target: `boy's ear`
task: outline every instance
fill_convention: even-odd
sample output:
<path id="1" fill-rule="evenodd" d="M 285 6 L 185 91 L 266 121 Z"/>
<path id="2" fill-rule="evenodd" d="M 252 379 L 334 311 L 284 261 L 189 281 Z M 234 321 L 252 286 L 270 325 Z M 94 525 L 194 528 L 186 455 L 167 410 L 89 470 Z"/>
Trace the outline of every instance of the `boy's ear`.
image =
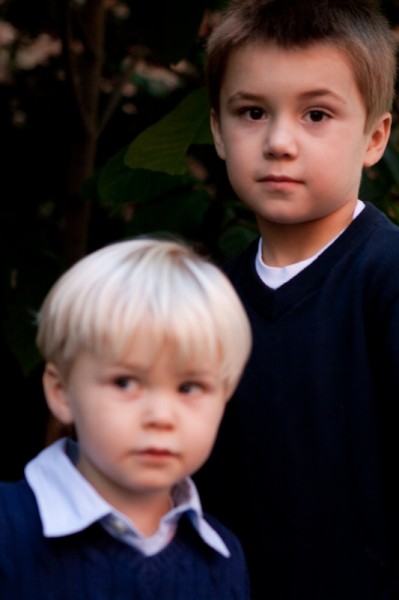
<path id="1" fill-rule="evenodd" d="M 42 381 L 47 404 L 52 414 L 63 424 L 73 424 L 73 419 L 68 394 L 64 378 L 60 372 L 59 368 L 55 364 L 50 362 L 45 365 Z"/>
<path id="2" fill-rule="evenodd" d="M 390 113 L 386 113 L 380 117 L 373 126 L 370 135 L 369 143 L 366 152 L 363 164 L 364 167 L 370 167 L 377 163 L 383 155 L 384 152 L 389 139 L 391 127 L 392 117 Z"/>
<path id="3" fill-rule="evenodd" d="M 216 111 L 212 108 L 210 116 L 210 124 L 216 150 L 219 157 L 224 160 L 225 158 L 225 149 L 221 134 L 220 127 L 219 119 Z"/>

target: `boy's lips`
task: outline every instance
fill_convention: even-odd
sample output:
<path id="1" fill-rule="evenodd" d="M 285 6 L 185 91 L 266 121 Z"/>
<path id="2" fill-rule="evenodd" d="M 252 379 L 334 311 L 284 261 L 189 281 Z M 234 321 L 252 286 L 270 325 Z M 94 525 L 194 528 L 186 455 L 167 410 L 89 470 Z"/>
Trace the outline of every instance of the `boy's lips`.
<path id="1" fill-rule="evenodd" d="M 270 174 L 268 175 L 262 176 L 257 179 L 257 183 L 264 188 L 266 192 L 272 193 L 283 194 L 289 194 L 296 191 L 303 183 L 301 180 L 291 177 L 285 175 L 275 174 Z"/>
<path id="2" fill-rule="evenodd" d="M 134 452 L 137 456 L 150 457 L 173 457 L 177 456 L 177 453 L 167 448 L 153 447 L 149 447 L 138 450 Z"/>
<path id="3" fill-rule="evenodd" d="M 297 184 L 301 183 L 301 181 L 297 179 L 288 176 L 282 175 L 278 175 L 271 174 L 259 178 L 258 180 L 259 182 L 274 183 L 293 183 Z"/>

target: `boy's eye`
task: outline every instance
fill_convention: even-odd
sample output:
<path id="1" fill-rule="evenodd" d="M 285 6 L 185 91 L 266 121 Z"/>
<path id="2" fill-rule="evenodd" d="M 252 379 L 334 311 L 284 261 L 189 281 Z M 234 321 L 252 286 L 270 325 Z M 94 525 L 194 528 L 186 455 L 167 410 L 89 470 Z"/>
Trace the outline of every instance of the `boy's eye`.
<path id="1" fill-rule="evenodd" d="M 242 115 L 244 115 L 247 119 L 252 120 L 260 120 L 264 118 L 264 114 L 265 114 L 263 109 L 256 107 L 249 107 L 251 108 L 245 107 L 247 108 L 244 108 L 240 111 Z"/>
<path id="2" fill-rule="evenodd" d="M 316 123 L 319 122 L 323 121 L 324 119 L 328 118 L 328 116 L 324 111 L 320 110 L 311 110 L 313 111 L 309 111 L 308 116 L 309 120 Z"/>
<path id="3" fill-rule="evenodd" d="M 138 381 L 133 378 L 134 377 L 126 376 L 115 377 L 114 382 L 115 386 L 121 389 L 131 391 L 135 389 L 138 385 Z"/>
<path id="4" fill-rule="evenodd" d="M 262 118 L 264 114 L 264 112 L 262 109 L 258 108 L 251 108 L 248 112 L 251 119 L 254 120 L 258 120 Z"/>
<path id="5" fill-rule="evenodd" d="M 179 392 L 186 395 L 191 394 L 202 392 L 204 390 L 204 386 L 202 384 L 193 382 L 183 382 L 179 387 Z"/>

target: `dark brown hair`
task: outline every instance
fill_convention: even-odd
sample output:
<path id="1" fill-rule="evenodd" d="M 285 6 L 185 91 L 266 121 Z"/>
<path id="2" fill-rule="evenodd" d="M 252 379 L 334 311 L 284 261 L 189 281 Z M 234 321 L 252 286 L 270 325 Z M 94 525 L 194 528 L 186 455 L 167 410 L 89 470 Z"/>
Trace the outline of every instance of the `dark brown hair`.
<path id="1" fill-rule="evenodd" d="M 370 0 L 231 0 L 224 16 L 209 37 L 207 52 L 207 80 L 211 104 L 217 112 L 219 105 L 219 95 L 228 59 L 232 50 L 242 46 L 273 43 L 284 48 L 304 48 L 319 43 L 329 45 L 342 52 L 352 69 L 360 92 L 364 100 L 367 114 L 366 128 L 370 127 L 376 118 L 392 108 L 396 76 L 396 58 L 397 44 L 387 21 L 378 8 L 377 3 Z"/>

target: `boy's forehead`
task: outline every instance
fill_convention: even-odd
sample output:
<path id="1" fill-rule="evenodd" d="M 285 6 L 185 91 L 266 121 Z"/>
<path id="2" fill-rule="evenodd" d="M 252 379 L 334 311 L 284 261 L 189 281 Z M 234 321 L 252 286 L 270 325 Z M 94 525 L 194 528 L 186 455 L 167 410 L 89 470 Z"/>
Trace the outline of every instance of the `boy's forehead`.
<path id="1" fill-rule="evenodd" d="M 341 84 L 344 88 L 356 84 L 355 76 L 351 63 L 345 55 L 336 45 L 317 42 L 310 45 L 286 48 L 274 43 L 251 43 L 237 47 L 230 54 L 227 61 L 221 88 L 221 92 L 234 93 L 246 92 L 247 90 L 240 90 L 240 85 L 248 86 L 252 89 L 261 91 L 263 86 L 273 79 L 273 81 L 279 80 L 287 85 L 296 77 L 302 81 L 305 90 L 307 84 L 318 87 L 322 80 L 327 84 Z"/>
<path id="2" fill-rule="evenodd" d="M 350 62 L 345 54 L 338 44 L 331 42 L 316 41 L 305 45 L 284 46 L 272 41 L 269 42 L 247 42 L 231 49 L 226 61 L 226 70 L 232 63 L 236 64 L 244 69 L 251 65 L 255 57 L 260 61 L 264 60 L 266 62 L 280 58 L 289 57 L 295 59 L 299 62 L 307 64 L 321 60 L 336 63 L 345 62 L 352 71 Z"/>
<path id="3" fill-rule="evenodd" d="M 170 332 L 153 332 L 147 328 L 140 328 L 131 336 L 127 337 L 124 344 L 117 348 L 111 344 L 100 349 L 99 357 L 112 362 L 139 367 L 144 370 L 152 367 L 161 359 L 175 369 L 189 370 L 218 369 L 219 366 L 215 360 L 215 351 L 218 355 L 219 344 L 215 343 L 212 348 L 207 347 L 204 337 L 200 336 L 183 339 L 177 337 Z"/>

